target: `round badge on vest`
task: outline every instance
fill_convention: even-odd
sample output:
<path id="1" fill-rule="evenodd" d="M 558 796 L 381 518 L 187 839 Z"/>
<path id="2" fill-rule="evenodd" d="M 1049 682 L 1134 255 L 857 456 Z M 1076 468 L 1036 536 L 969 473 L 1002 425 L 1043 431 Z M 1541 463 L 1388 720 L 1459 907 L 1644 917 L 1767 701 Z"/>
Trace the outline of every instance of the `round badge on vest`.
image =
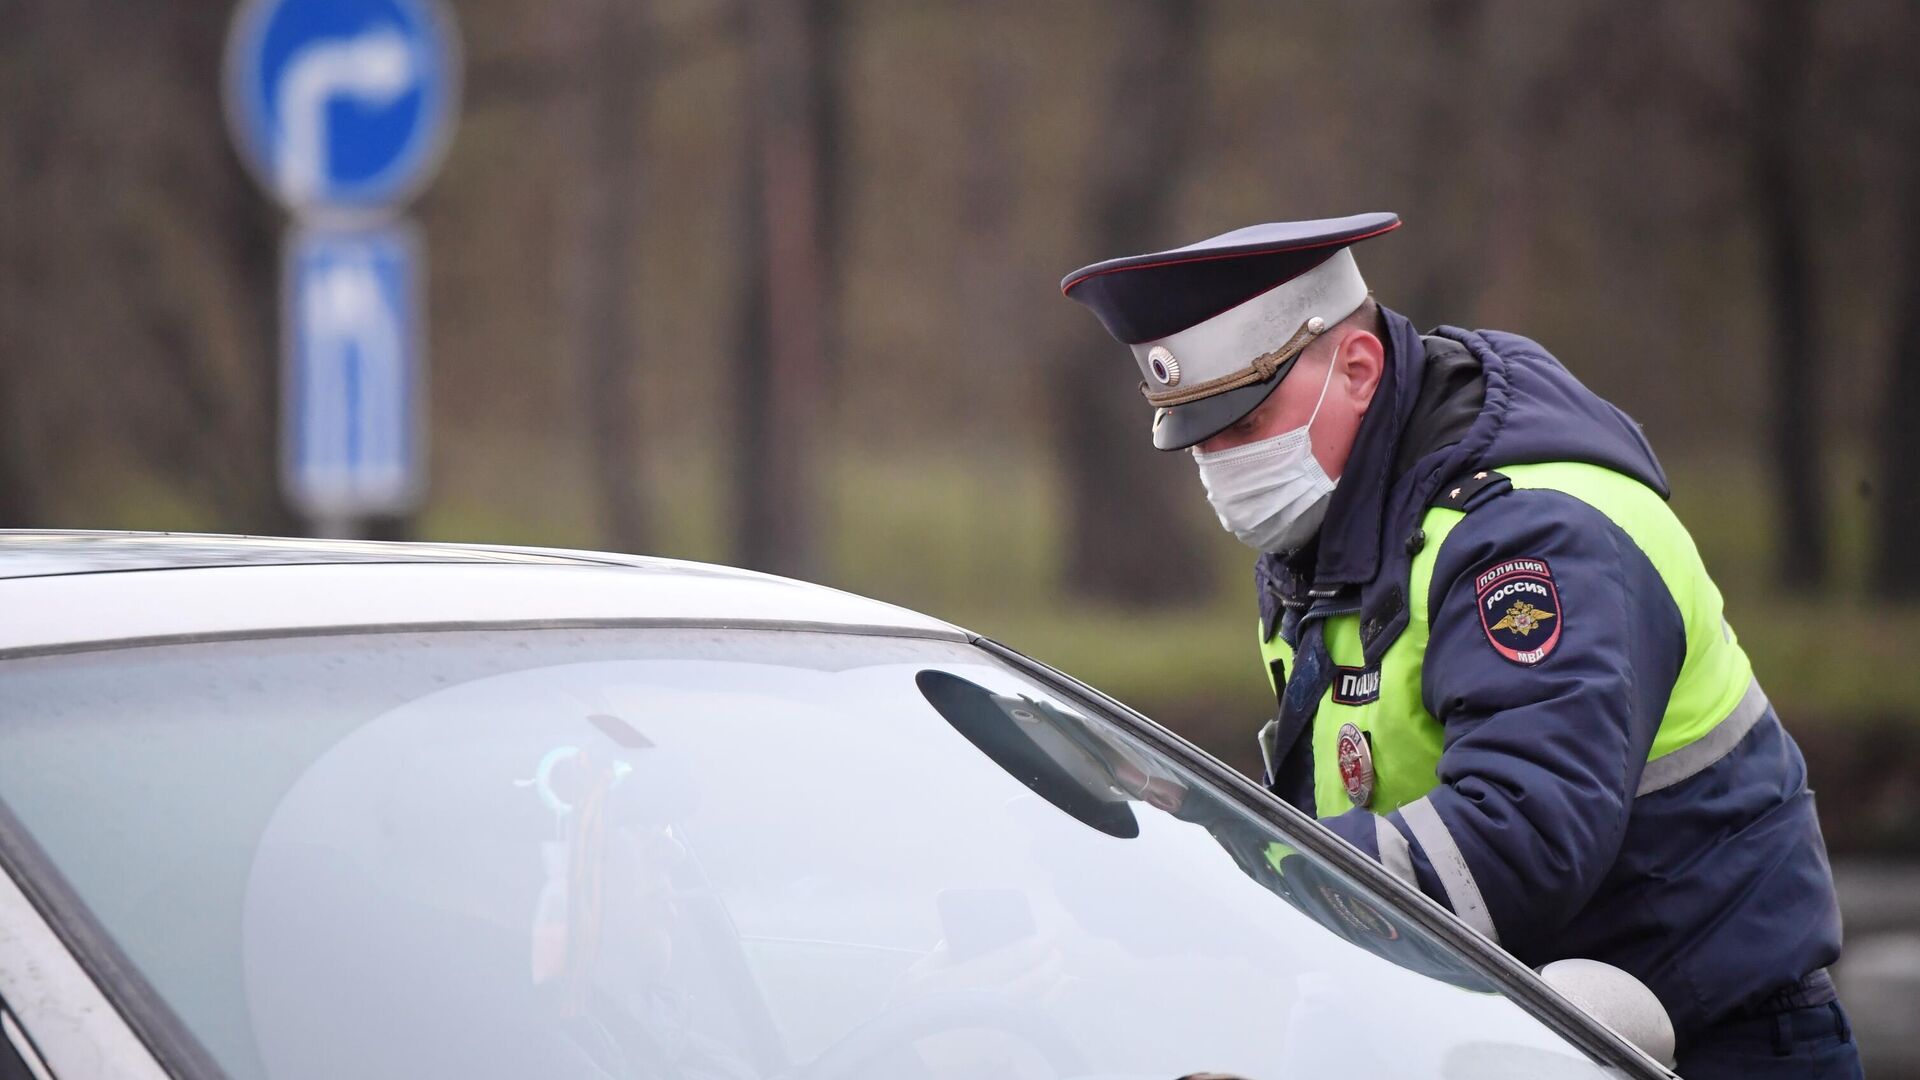
<path id="1" fill-rule="evenodd" d="M 1375 774 L 1371 756 L 1370 744 L 1365 734 L 1352 722 L 1342 725 L 1338 733 L 1336 753 L 1337 765 L 1347 794 L 1354 805 L 1360 807 L 1370 806 L 1375 786 Z"/>

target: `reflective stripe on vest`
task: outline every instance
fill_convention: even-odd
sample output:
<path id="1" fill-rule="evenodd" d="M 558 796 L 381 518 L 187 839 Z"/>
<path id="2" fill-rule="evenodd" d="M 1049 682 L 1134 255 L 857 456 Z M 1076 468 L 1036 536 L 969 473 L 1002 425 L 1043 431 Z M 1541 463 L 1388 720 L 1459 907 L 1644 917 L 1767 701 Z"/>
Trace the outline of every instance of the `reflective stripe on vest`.
<path id="1" fill-rule="evenodd" d="M 1753 678 L 1751 664 L 1722 615 L 1722 596 L 1707 574 L 1690 536 L 1658 493 L 1628 476 L 1583 463 L 1544 463 L 1501 468 L 1515 488 L 1558 491 L 1591 505 L 1627 533 L 1654 566 L 1682 615 L 1687 651 L 1658 729 L 1636 794 L 1654 792 L 1693 776 L 1724 756 L 1767 711 L 1767 700 Z M 1370 734 L 1375 783 L 1369 809 L 1381 815 L 1414 802 L 1435 788 L 1444 728 L 1424 709 L 1420 669 L 1429 638 L 1429 595 L 1435 561 L 1449 533 L 1466 514 L 1436 507 L 1426 511 L 1421 526 L 1428 539 L 1409 570 L 1410 623 L 1381 658 L 1378 696 L 1365 705 L 1335 705 L 1332 687 L 1322 698 L 1311 729 L 1316 810 L 1323 817 L 1343 812 L 1351 806 L 1337 763 L 1338 729 L 1349 721 Z M 1328 618 L 1324 635 L 1332 663 L 1356 668 L 1364 664 L 1357 614 Z M 1292 672 L 1292 652 L 1278 632 L 1260 646 L 1270 669 L 1277 658 Z"/>

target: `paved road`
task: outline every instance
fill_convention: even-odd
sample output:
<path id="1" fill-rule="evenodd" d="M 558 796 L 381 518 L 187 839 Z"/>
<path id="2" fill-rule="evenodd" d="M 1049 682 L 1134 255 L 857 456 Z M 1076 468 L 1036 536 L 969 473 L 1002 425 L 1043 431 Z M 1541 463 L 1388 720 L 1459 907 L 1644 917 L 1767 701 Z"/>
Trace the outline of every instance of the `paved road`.
<path id="1" fill-rule="evenodd" d="M 1869 1075 L 1877 1080 L 1920 1080 L 1920 863 L 1839 862 L 1834 867 L 1845 927 L 1844 957 L 1834 971 L 1840 990 L 1854 1023 Z"/>

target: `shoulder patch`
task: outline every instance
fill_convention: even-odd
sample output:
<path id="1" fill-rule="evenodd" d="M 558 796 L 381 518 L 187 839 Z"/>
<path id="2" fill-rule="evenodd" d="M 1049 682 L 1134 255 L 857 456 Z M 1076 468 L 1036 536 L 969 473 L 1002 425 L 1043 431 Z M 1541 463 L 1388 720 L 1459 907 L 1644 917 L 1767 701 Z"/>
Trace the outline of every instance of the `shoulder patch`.
<path id="1" fill-rule="evenodd" d="M 1549 565 L 1542 559 L 1522 558 L 1498 561 L 1475 576 L 1475 590 L 1480 618 L 1489 642 L 1500 655 L 1513 663 L 1529 666 L 1539 663 L 1552 653 L 1561 637 L 1564 618 Z"/>
<path id="2" fill-rule="evenodd" d="M 1437 490 L 1429 505 L 1442 508 L 1465 511 L 1483 491 L 1492 489 L 1494 494 L 1508 489 L 1498 485 L 1510 485 L 1509 477 L 1494 469 L 1480 469 L 1443 485 Z"/>

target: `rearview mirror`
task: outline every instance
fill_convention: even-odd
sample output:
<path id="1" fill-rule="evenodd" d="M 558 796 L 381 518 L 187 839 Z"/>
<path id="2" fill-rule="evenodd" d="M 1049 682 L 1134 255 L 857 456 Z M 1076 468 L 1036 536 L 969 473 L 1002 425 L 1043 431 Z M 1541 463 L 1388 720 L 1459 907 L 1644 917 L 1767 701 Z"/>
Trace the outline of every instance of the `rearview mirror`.
<path id="1" fill-rule="evenodd" d="M 1612 965 L 1589 959 L 1568 959 L 1549 963 L 1538 972 L 1549 986 L 1669 1069 L 1674 1065 L 1675 1036 L 1670 1017 L 1654 993 L 1634 976 Z"/>

